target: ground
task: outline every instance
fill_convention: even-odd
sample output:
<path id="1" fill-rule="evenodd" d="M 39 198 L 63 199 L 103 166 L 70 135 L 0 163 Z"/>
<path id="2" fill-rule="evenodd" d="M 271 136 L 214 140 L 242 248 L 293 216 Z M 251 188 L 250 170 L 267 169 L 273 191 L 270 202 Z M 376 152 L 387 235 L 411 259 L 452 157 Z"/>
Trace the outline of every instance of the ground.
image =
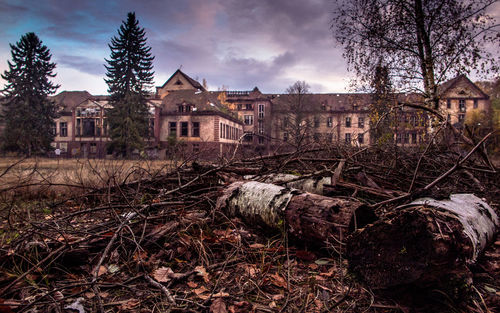
<path id="1" fill-rule="evenodd" d="M 39 159 L 24 160 L 2 175 L 17 159 L 0 159 L 0 215 L 0 312 L 71 312 L 70 308 L 87 312 L 190 312 L 362 312 L 462 311 L 479 312 L 492 312 L 500 308 L 500 262 L 500 243 L 494 244 L 473 268 L 474 280 L 465 299 L 457 299 L 441 290 L 420 290 L 402 294 L 392 291 L 379 291 L 366 287 L 360 279 L 350 273 L 343 252 L 344 244 L 316 245 L 305 244 L 298 238 L 289 238 L 285 231 L 264 229 L 244 222 L 214 207 L 221 190 L 231 181 L 241 179 L 239 172 L 250 171 L 266 172 L 270 170 L 304 175 L 338 167 L 340 156 L 347 160 L 344 166 L 342 179 L 345 183 L 337 192 L 373 205 L 391 198 L 386 191 L 408 190 L 420 151 L 400 155 L 399 166 L 389 166 L 390 158 L 375 151 L 341 149 L 320 154 L 302 154 L 210 165 L 188 164 L 159 161 L 70 160 Z M 434 151 L 434 158 L 425 158 L 415 184 L 418 189 L 431 182 L 455 162 L 454 155 Z M 471 163 L 478 171 L 473 172 L 478 181 L 497 193 L 498 185 L 491 184 L 499 176 L 487 173 L 483 166 Z M 458 172 L 440 185 L 440 192 L 468 176 Z M 498 209 L 498 197 L 485 191 L 481 193 Z M 478 186 L 471 181 L 460 186 L 462 192 Z M 382 187 L 369 189 L 361 186 L 370 180 Z M 392 206 L 382 206 L 377 209 L 381 216 Z M 360 165 L 363 169 L 364 177 L 358 176 Z"/>

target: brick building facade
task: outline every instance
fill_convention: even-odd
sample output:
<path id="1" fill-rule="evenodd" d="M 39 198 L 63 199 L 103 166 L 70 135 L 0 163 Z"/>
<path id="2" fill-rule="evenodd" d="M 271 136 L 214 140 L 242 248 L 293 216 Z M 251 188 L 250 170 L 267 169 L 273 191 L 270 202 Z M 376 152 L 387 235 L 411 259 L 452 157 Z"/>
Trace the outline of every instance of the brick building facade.
<path id="1" fill-rule="evenodd" d="M 149 99 L 151 132 L 147 139 L 148 147 L 147 152 L 158 158 L 169 157 L 169 153 L 180 153 L 208 158 L 229 155 L 240 141 L 240 148 L 253 153 L 266 154 L 272 152 L 294 149 L 301 145 L 326 145 L 336 143 L 364 146 L 370 144 L 370 105 L 373 97 L 369 94 L 336 93 L 330 94 L 304 94 L 303 104 L 299 109 L 295 104 L 294 96 L 285 94 L 263 94 L 257 87 L 247 91 L 208 91 L 198 82 L 178 69 Z M 60 115 L 53 128 L 56 135 L 53 147 L 61 149 L 63 155 L 69 157 L 103 157 L 107 155 L 108 129 L 105 113 L 109 107 L 108 96 L 94 96 L 85 91 L 64 91 L 53 97 L 60 109 Z M 464 123 L 466 116 L 478 112 L 487 113 L 491 111 L 489 97 L 465 76 L 461 75 L 441 85 L 439 91 L 441 96 L 440 109 L 454 124 Z M 432 130 L 430 120 L 426 115 L 412 110 L 401 110 L 397 118 L 396 141 L 402 145 L 415 145 L 424 141 L 428 132 Z M 401 94 L 394 97 L 397 102 L 422 102 L 420 96 Z"/>

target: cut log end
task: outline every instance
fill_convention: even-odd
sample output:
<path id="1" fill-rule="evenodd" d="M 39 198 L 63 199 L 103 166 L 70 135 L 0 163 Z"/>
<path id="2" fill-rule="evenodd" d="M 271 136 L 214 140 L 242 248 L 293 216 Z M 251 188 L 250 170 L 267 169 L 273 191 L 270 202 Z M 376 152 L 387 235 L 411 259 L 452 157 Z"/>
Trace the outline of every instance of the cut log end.
<path id="1" fill-rule="evenodd" d="M 355 232 L 348 238 L 346 247 L 350 270 L 358 276 L 374 289 L 389 288 L 401 285 L 412 285 L 424 287 L 428 285 L 438 285 L 451 278 L 470 278 L 470 272 L 467 266 L 475 261 L 497 229 L 498 219 L 495 213 L 488 205 L 478 198 L 472 195 L 456 195 L 447 200 L 420 199 L 407 206 L 398 208 L 384 219 Z"/>

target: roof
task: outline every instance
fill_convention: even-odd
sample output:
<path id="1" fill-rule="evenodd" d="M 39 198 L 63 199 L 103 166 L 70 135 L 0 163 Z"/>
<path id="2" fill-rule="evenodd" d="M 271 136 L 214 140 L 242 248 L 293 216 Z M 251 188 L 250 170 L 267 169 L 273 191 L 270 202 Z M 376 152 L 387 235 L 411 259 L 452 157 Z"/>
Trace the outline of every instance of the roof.
<path id="1" fill-rule="evenodd" d="M 438 94 L 441 95 L 445 94 L 446 92 L 452 88 L 457 85 L 458 82 L 465 80 L 465 82 L 469 84 L 485 98 L 489 98 L 489 97 L 484 91 L 471 81 L 470 80 L 466 75 L 462 74 L 459 75 L 445 82 L 438 86 Z"/>
<path id="2" fill-rule="evenodd" d="M 367 110 L 372 98 L 372 94 L 353 94 L 336 93 L 332 94 L 305 94 L 303 99 L 304 103 L 304 112 L 331 111 L 351 111 L 355 106 L 359 110 Z M 275 107 L 274 111 L 285 111 L 290 110 L 290 105 L 297 101 L 297 95 L 283 94 L 269 95 L 272 103 Z"/>
<path id="3" fill-rule="evenodd" d="M 56 104 L 60 106 L 64 107 L 64 110 L 70 110 L 74 108 L 82 103 L 87 100 L 93 98 L 93 97 L 89 92 L 85 91 L 64 91 L 52 97 Z"/>
<path id="4" fill-rule="evenodd" d="M 178 106 L 182 104 L 189 105 L 196 109 L 191 112 L 212 112 L 223 115 L 231 119 L 235 119 L 234 115 L 219 101 L 217 94 L 206 91 L 184 90 L 179 90 L 171 92 L 163 98 L 161 106 L 163 112 L 168 113 L 174 113 L 178 112 Z"/>
<path id="5" fill-rule="evenodd" d="M 203 91 L 206 91 L 206 89 L 197 81 L 193 79 L 179 69 L 178 70 L 174 72 L 171 76 L 160 88 L 164 88 L 168 83 L 171 80 L 178 74 L 182 75 L 192 86 Z"/>

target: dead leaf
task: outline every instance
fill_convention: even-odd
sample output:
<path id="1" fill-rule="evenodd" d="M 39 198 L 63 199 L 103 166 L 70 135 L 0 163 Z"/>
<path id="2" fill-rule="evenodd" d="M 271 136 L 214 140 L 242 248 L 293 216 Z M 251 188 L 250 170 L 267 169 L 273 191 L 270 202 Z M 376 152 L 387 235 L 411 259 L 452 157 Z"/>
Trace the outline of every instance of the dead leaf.
<path id="1" fill-rule="evenodd" d="M 227 313 L 226 305 L 222 298 L 217 298 L 219 299 L 215 299 L 210 307 L 210 312 L 213 313 Z"/>
<path id="2" fill-rule="evenodd" d="M 227 297 L 231 296 L 226 292 L 225 293 L 222 289 L 221 291 L 217 293 L 212 295 L 213 298 L 218 298 Z"/>
<path id="3" fill-rule="evenodd" d="M 194 288 L 198 287 L 198 284 L 197 283 L 192 281 L 188 281 L 187 284 L 190 288 Z"/>
<path id="4" fill-rule="evenodd" d="M 205 294 L 203 294 L 209 290 L 204 287 L 205 286 L 200 286 L 202 287 L 193 290 L 193 291 L 200 299 L 205 300 L 209 298 L 209 295 Z"/>
<path id="5" fill-rule="evenodd" d="M 284 296 L 283 294 L 275 294 L 277 295 L 273 295 L 271 298 L 272 300 L 277 301 L 281 300 L 285 297 Z"/>
<path id="6" fill-rule="evenodd" d="M 265 245 L 259 243 L 255 243 L 248 246 L 251 248 L 256 249 L 260 249 L 265 247 Z"/>
<path id="7" fill-rule="evenodd" d="M 208 273 L 207 273 L 205 268 L 202 266 L 197 266 L 196 265 L 195 270 L 197 273 L 197 275 L 202 277 L 207 284 L 209 281 Z"/>
<path id="8" fill-rule="evenodd" d="M 141 302 L 140 300 L 136 299 L 130 299 L 121 305 L 121 309 L 128 310 L 132 309 L 139 305 Z"/>
<path id="9" fill-rule="evenodd" d="M 277 273 L 270 275 L 271 279 L 272 277 L 271 282 L 272 284 L 278 287 L 287 288 L 287 283 L 285 279 L 280 275 Z"/>
<path id="10" fill-rule="evenodd" d="M 101 265 L 99 268 L 98 272 L 98 276 L 104 275 L 107 271 L 107 270 L 106 266 Z"/>
<path id="11" fill-rule="evenodd" d="M 167 267 L 161 267 L 157 269 L 152 273 L 152 275 L 156 281 L 161 282 L 167 282 L 171 280 L 171 275 L 174 274 L 174 273 L 171 268 Z"/>
<path id="12" fill-rule="evenodd" d="M 273 300 L 269 305 L 270 308 L 276 308 L 277 305 L 276 304 Z"/>

